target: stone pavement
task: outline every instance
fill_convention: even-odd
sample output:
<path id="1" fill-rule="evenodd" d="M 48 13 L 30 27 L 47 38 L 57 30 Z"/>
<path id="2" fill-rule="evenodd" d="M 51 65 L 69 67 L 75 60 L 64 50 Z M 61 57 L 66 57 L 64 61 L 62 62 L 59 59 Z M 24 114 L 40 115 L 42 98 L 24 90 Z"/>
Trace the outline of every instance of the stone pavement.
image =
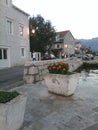
<path id="1" fill-rule="evenodd" d="M 92 86 L 92 83 L 88 84 L 80 80 L 74 95 L 69 97 L 59 96 L 48 92 L 46 85 L 35 84 L 29 85 L 23 85 L 14 89 L 17 90 L 17 91 L 26 93 L 28 97 L 27 102 L 25 114 L 24 121 L 23 125 L 20 130 L 98 130 L 98 89 L 97 85 Z"/>
<path id="2" fill-rule="evenodd" d="M 23 78 L 24 70 L 24 66 L 16 66 L 14 67 L 1 69 L 0 72 L 0 89 L 5 89 L 3 90 L 11 89 L 11 88 L 19 86 L 24 84 Z"/>

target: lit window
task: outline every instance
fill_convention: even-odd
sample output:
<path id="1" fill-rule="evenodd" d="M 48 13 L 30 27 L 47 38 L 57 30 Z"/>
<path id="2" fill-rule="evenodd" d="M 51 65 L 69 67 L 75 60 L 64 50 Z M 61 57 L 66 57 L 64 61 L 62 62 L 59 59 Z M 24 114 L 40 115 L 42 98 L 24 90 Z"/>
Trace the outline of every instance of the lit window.
<path id="1" fill-rule="evenodd" d="M 7 21 L 8 33 L 12 34 L 12 21 L 8 20 Z"/>
<path id="2" fill-rule="evenodd" d="M 19 28 L 19 32 L 20 36 L 23 36 L 23 26 L 20 26 Z"/>

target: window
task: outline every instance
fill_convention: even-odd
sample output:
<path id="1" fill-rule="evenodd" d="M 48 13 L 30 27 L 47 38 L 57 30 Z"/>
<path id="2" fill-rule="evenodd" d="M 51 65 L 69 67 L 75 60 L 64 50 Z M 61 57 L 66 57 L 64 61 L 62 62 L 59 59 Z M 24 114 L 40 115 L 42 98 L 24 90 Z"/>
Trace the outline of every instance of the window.
<path id="1" fill-rule="evenodd" d="M 60 47 L 58 43 L 57 48 L 59 48 Z"/>
<path id="2" fill-rule="evenodd" d="M 5 49 L 1 48 L 0 51 L 0 59 L 7 59 L 7 49 Z"/>
<path id="3" fill-rule="evenodd" d="M 7 59 L 7 50 L 5 49 L 3 49 L 3 58 L 6 59 Z"/>
<path id="4" fill-rule="evenodd" d="M 8 33 L 11 34 L 12 34 L 12 21 L 8 20 L 7 21 Z"/>
<path id="5" fill-rule="evenodd" d="M 59 35 L 59 33 L 56 37 L 56 41 L 59 41 L 59 37 L 60 39 Z"/>
<path id="6" fill-rule="evenodd" d="M 23 36 L 23 26 L 19 26 L 19 32 L 20 36 Z"/>
<path id="7" fill-rule="evenodd" d="M 6 0 L 6 5 L 8 5 L 8 0 Z"/>
<path id="8" fill-rule="evenodd" d="M 0 48 L 0 59 L 2 59 L 2 50 Z"/>
<path id="9" fill-rule="evenodd" d="M 24 57 L 25 55 L 24 48 L 21 48 L 21 56 Z"/>

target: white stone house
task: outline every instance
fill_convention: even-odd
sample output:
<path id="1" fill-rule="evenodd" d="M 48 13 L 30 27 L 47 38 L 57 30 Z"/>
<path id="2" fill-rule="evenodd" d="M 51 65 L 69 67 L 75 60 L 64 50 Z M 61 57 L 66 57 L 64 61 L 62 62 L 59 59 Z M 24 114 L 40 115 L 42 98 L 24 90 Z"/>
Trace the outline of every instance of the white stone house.
<path id="1" fill-rule="evenodd" d="M 56 39 L 52 47 L 52 51 L 53 49 L 54 53 L 58 53 L 58 57 L 62 57 L 60 56 L 64 54 L 67 55 L 74 55 L 75 51 L 75 40 L 72 34 L 68 29 L 67 31 L 65 31 L 57 32 Z"/>
<path id="2" fill-rule="evenodd" d="M 82 44 L 78 41 L 76 42 L 75 43 L 75 53 L 80 53 L 81 55 L 82 51 L 81 48 L 82 50 Z"/>
<path id="3" fill-rule="evenodd" d="M 26 13 L 12 4 L 12 0 L 0 0 L 0 68 L 10 67 L 20 65 L 24 65 L 25 61 L 28 60 L 30 53 L 29 36 L 29 19 L 28 21 L 29 14 Z"/>

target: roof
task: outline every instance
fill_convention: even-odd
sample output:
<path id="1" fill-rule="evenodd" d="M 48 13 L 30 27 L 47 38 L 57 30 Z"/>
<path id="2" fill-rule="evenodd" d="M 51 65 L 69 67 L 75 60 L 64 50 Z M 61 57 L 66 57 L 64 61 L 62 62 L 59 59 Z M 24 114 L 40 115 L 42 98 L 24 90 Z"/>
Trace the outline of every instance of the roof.
<path id="1" fill-rule="evenodd" d="M 74 40 L 75 40 L 75 39 L 72 34 L 70 30 L 65 30 L 67 31 L 61 31 L 56 33 L 60 35 L 60 37 L 62 37 L 67 36 L 65 35 L 69 32 L 72 36 Z"/>
<path id="2" fill-rule="evenodd" d="M 14 5 L 13 4 L 13 8 L 14 8 L 24 14 L 28 16 L 31 16 L 29 14 L 19 8 Z"/>
<path id="3" fill-rule="evenodd" d="M 71 31 L 67 30 L 68 31 L 61 31 L 56 33 L 58 34 L 62 37 L 63 37 L 69 32 Z"/>
<path id="4" fill-rule="evenodd" d="M 74 43 L 76 44 L 82 44 L 78 41 L 76 42 Z"/>

